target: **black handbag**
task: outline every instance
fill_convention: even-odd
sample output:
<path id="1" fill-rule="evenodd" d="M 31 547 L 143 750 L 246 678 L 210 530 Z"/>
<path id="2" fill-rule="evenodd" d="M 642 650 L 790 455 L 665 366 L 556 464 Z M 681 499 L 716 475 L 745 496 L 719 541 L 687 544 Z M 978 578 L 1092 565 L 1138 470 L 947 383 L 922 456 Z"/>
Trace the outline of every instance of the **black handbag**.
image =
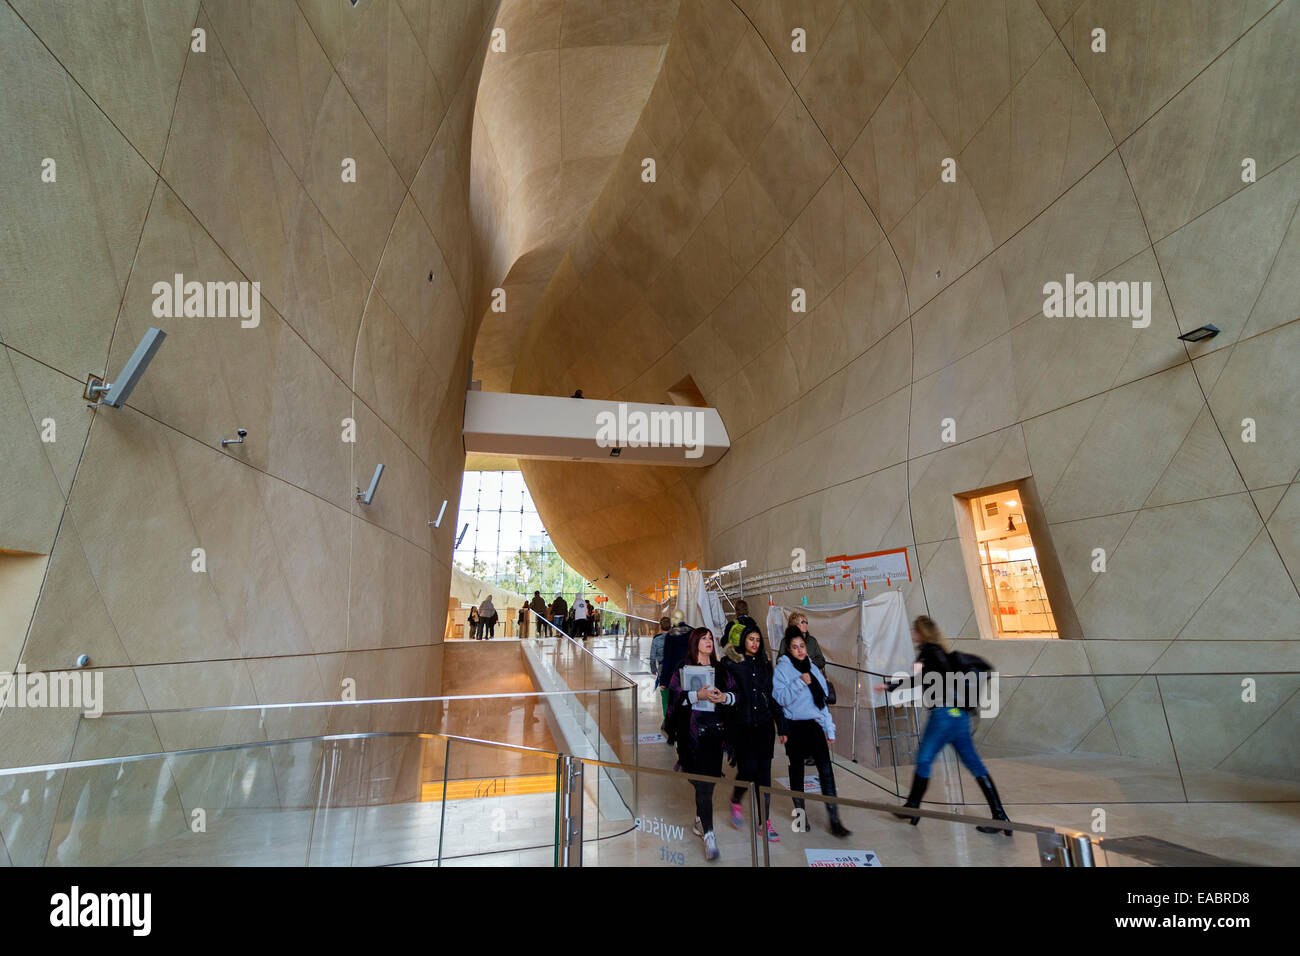
<path id="1" fill-rule="evenodd" d="M 837 699 L 833 683 L 827 677 L 826 682 L 826 702 L 828 707 L 836 704 Z"/>

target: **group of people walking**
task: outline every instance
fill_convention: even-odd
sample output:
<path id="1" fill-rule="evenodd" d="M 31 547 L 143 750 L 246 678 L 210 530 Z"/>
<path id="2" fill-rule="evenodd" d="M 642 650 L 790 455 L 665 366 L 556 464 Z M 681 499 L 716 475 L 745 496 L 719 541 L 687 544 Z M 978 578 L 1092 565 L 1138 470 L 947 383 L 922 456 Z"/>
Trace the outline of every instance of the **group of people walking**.
<path id="1" fill-rule="evenodd" d="M 549 606 L 536 589 L 532 599 L 519 610 L 517 618 L 518 636 L 526 639 L 529 635 L 530 612 L 553 624 L 566 635 L 585 639 L 600 633 L 602 610 L 579 593 L 571 608 L 562 595 L 557 593 L 553 602 Z M 478 640 L 492 639 L 495 635 L 495 628 L 500 619 L 490 595 L 478 607 L 471 606 L 467 616 L 467 623 L 471 639 Z M 536 637 L 545 637 L 544 628 L 539 626 Z"/>
<path id="2" fill-rule="evenodd" d="M 777 739 L 784 745 L 790 768 L 790 790 L 803 792 L 805 761 L 810 758 L 817 769 L 822 794 L 836 795 L 829 745 L 837 733 L 830 709 L 829 685 L 821 667 L 810 654 L 809 643 L 821 655 L 801 613 L 792 613 L 774 667 L 761 632 L 741 601 L 719 649 L 710 629 L 685 626 L 680 613 L 660 621 L 661 633 L 652 641 L 651 665 L 657 674 L 668 742 L 676 744 L 680 769 L 697 776 L 722 777 L 722 759 L 726 754 L 738 769 L 730 798 L 730 823 L 737 829 L 744 828 L 744 783 L 770 787 L 774 749 Z M 719 855 L 713 821 L 713 783 L 693 779 L 696 808 L 694 831 L 703 841 L 707 860 L 716 860 Z M 770 795 L 765 795 L 762 818 L 752 822 L 771 843 L 781 841 L 770 817 Z M 842 838 L 850 835 L 834 803 L 827 805 L 830 833 Z M 711 667 L 714 675 L 713 684 L 700 685 L 693 667 Z M 802 811 L 805 801 L 795 797 L 795 806 Z"/>
<path id="3" fill-rule="evenodd" d="M 535 591 L 529 607 L 541 617 L 551 622 L 556 629 L 569 636 L 585 639 L 598 633 L 602 611 L 579 592 L 571 607 L 561 593 L 557 593 L 549 606 L 542 598 L 539 591 Z M 539 632 L 538 636 L 544 636 Z"/>
<path id="4" fill-rule="evenodd" d="M 784 746 L 789 765 L 789 790 L 803 793 L 806 763 L 815 766 L 822 794 L 832 798 L 837 793 L 830 752 L 837 730 L 829 707 L 835 703 L 834 688 L 825 675 L 826 660 L 801 611 L 791 613 L 773 666 L 760 629 L 742 600 L 737 602 L 736 619 L 728 624 L 720 643 L 708 628 L 687 626 L 680 611 L 660 620 L 660 632 L 651 643 L 651 667 L 660 690 L 666 740 L 677 747 L 679 769 L 696 776 L 721 778 L 724 755 L 736 766 L 736 783 L 730 795 L 730 824 L 743 830 L 745 783 L 770 787 L 775 741 Z M 905 807 L 919 809 L 935 756 L 951 742 L 985 794 L 995 820 L 1008 821 L 993 782 L 973 746 L 967 703 L 943 700 L 932 712 L 920 742 L 914 779 Z M 921 616 L 913 623 L 912 636 L 918 653 L 915 680 L 960 669 L 959 655 L 953 655 L 945 637 L 930 618 Z M 692 779 L 695 797 L 694 833 L 702 839 L 707 860 L 719 859 L 713 817 L 714 783 Z M 781 842 L 770 816 L 770 794 L 765 794 L 761 818 L 752 822 L 770 843 Z M 841 838 L 850 836 L 835 803 L 826 804 L 830 833 Z M 702 683 L 697 667 L 713 669 L 713 683 Z M 877 685 L 877 691 L 893 691 L 905 681 Z M 895 814 L 915 826 L 918 816 Z M 980 832 L 995 833 L 1000 828 L 980 826 Z M 794 797 L 794 805 L 803 812 L 804 800 Z"/>

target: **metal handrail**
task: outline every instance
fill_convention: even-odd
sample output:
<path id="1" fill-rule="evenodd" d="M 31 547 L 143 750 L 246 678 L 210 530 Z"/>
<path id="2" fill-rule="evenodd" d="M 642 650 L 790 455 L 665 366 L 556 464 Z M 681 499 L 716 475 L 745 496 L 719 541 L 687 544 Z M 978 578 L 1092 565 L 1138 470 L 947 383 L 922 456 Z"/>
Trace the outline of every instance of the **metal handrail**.
<path id="1" fill-rule="evenodd" d="M 639 686 L 635 681 L 607 661 L 594 654 L 590 650 L 555 626 L 552 622 L 545 619 L 529 608 L 531 614 L 556 632 L 555 640 L 563 639 L 580 652 L 614 673 L 631 687 Z M 614 690 L 615 688 L 605 688 L 605 690 Z M 543 639 L 539 635 L 536 639 Z"/>
<path id="2" fill-rule="evenodd" d="M 444 733 L 404 731 L 373 731 L 332 734 L 258 741 L 251 741 L 174 751 L 164 751 L 80 760 L 0 769 L 0 777 L 78 769 L 223 752 L 305 743 L 329 742 L 381 738 L 400 738 L 430 740 L 440 739 L 559 758 L 560 754 L 538 748 Z"/>
<path id="3" fill-rule="evenodd" d="M 593 688 L 567 691 L 503 693 L 497 694 L 452 695 L 429 697 L 367 699 L 363 700 L 340 700 L 289 702 L 231 705 L 214 705 L 186 708 L 105 712 L 97 718 L 131 716 L 149 716 L 210 711 L 264 710 L 315 707 L 354 706 L 401 703 L 420 703 L 445 701 L 529 697 L 564 696 L 569 694 L 580 695 L 605 692 L 613 688 Z"/>

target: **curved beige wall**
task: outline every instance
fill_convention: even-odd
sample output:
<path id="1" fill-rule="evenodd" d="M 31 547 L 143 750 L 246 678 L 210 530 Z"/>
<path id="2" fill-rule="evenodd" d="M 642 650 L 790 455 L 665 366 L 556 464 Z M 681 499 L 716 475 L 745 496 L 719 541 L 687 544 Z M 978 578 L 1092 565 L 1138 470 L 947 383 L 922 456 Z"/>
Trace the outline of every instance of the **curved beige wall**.
<path id="1" fill-rule="evenodd" d="M 474 351 L 474 377 L 488 390 L 509 391 L 511 378 L 535 306 L 615 166 L 657 77 L 679 0 L 502 0 L 494 26 L 506 48 L 493 50 L 485 61 L 475 109 L 471 191 L 477 251 L 483 282 L 477 302 L 483 316 Z M 491 310 L 487 297 L 496 286 L 505 290 L 507 309 Z M 569 365 L 581 357 L 550 357 Z"/>
<path id="2" fill-rule="evenodd" d="M 568 354 L 581 343 L 602 357 L 599 373 L 519 367 L 512 390 L 658 402 L 687 374 L 722 414 L 734 446 L 708 473 L 524 462 L 524 472 L 544 520 L 565 557 L 585 574 L 641 588 L 688 560 L 711 567 L 745 558 L 751 569 L 789 568 L 794 547 L 810 557 L 907 547 L 915 576 L 905 600 L 963 638 L 979 637 L 954 516 L 953 494 L 1032 476 L 1041 498 L 1072 606 L 1083 641 L 1001 643 L 991 651 L 1006 668 L 1080 672 L 1300 670 L 1300 445 L 1294 423 L 1300 403 L 1300 227 L 1300 90 L 1293 71 L 1300 49 L 1300 2 L 857 0 L 797 3 L 683 0 L 659 77 L 618 166 L 543 298 L 524 350 Z M 1216 714 L 1228 729 L 1211 743 L 1198 744 L 1197 690 L 1180 703 L 1191 750 L 1205 746 L 1205 759 L 1295 765 L 1293 747 L 1278 747 L 1299 716 L 1296 678 L 1285 678 L 1267 705 Z M 1066 277 L 1151 282 L 1154 304 L 1149 328 L 1121 319 L 1045 319 L 1042 286 Z M 1103 687 L 1075 708 L 1080 740 L 1129 689 Z M 1223 330 L 1213 341 L 1187 346 L 1176 336 L 1209 321 Z M 640 181 L 641 158 L 657 159 L 657 183 Z M 792 288 L 807 289 L 807 314 L 791 312 Z M 1090 52 L 1093 27 L 1107 30 L 1107 53 Z M 956 183 L 939 181 L 943 158 L 956 159 Z M 1092 573 L 1093 548 L 1107 549 L 1107 573 Z M 807 53 L 791 52 L 792 29 L 806 30 Z M 1242 158 L 1254 158 L 1258 182 L 1242 183 Z M 1242 442 L 1242 419 L 1255 419 L 1258 441 Z M 943 419 L 955 419 L 956 442 L 941 440 Z"/>
<path id="3" fill-rule="evenodd" d="M 475 323 L 470 309 L 474 266 L 468 241 L 471 119 L 494 0 L 256 3 L 238 0 L 70 5 L 18 0 L 0 5 L 0 71 L 5 76 L 0 171 L 6 221 L 0 243 L 6 278 L 0 321 L 0 478 L 0 548 L 31 555 L 0 555 L 6 599 L 0 606 L 0 670 L 68 668 L 80 652 L 106 675 L 108 711 L 337 698 L 344 678 L 354 678 L 358 697 L 437 693 L 455 521 L 430 528 L 444 500 L 455 518 L 463 460 L 459 432 Z M 321 731 L 324 720 L 244 722 L 79 721 L 72 711 L 9 708 L 0 715 L 0 762 L 16 765 Z M 154 318 L 152 285 L 179 273 L 190 279 L 261 282 L 260 325 L 242 329 L 238 318 Z M 125 408 L 89 411 L 80 395 L 87 372 L 115 374 L 151 323 L 169 335 Z M 7 847 L 14 861 L 39 862 L 58 791 L 29 803 L 10 783 L 0 784 Z M 353 501 L 378 461 L 388 466 L 372 506 Z M 57 182 L 40 182 L 43 157 L 57 160 Z M 41 422 L 56 420 L 56 442 L 41 443 Z M 249 431 L 246 444 L 220 448 L 239 426 Z M 191 571 L 194 548 L 206 549 L 206 573 Z M 193 29 L 206 31 L 206 52 L 189 49 Z M 356 182 L 342 181 L 343 158 L 356 161 Z M 355 443 L 343 441 L 344 419 L 355 420 Z"/>

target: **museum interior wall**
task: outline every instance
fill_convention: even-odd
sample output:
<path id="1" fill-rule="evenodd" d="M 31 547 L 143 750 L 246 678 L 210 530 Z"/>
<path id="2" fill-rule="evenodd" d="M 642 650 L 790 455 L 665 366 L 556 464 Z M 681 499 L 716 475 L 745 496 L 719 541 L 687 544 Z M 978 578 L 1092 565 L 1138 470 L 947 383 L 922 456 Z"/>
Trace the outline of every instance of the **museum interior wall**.
<path id="1" fill-rule="evenodd" d="M 733 448 L 710 470 L 522 463 L 541 515 L 566 560 L 590 577 L 644 590 L 685 562 L 713 568 L 744 559 L 752 571 L 791 567 L 794 548 L 820 558 L 905 547 L 914 574 L 903 589 L 909 613 L 930 613 L 954 638 L 981 639 L 954 511 L 954 496 L 1032 478 L 1061 575 L 1073 640 L 982 641 L 979 650 L 1010 674 L 1300 671 L 1300 444 L 1294 424 L 1300 387 L 1299 87 L 1300 3 L 837 0 L 803 3 L 682 1 L 654 88 L 611 176 L 538 303 L 521 354 L 556 357 L 516 365 L 511 391 L 662 402 L 688 377 L 723 417 Z M 1268 703 L 1239 708 L 1240 676 L 1161 680 L 1175 735 L 1194 764 L 1299 775 L 1297 677 L 1272 678 Z M 1161 705 L 1151 680 L 1039 681 L 1010 705 L 1020 726 L 1038 723 L 1053 746 L 1133 753 Z M 1045 317 L 1044 285 L 1077 281 L 1150 283 L 1149 319 Z M 1177 337 L 1208 322 L 1222 332 L 1194 345 Z M 843 593 L 812 589 L 810 602 L 845 600 Z M 601 357 L 597 364 L 564 361 L 582 351 Z M 1094 29 L 1105 29 L 1106 52 L 1094 52 Z M 806 312 L 793 310 L 793 290 L 804 289 Z M 643 179 L 644 159 L 655 160 L 655 181 Z"/>
<path id="2" fill-rule="evenodd" d="M 111 712 L 335 698 L 350 677 L 359 697 L 438 692 L 455 526 L 430 527 L 443 505 L 455 516 L 465 459 L 459 435 L 470 368 L 489 389 L 669 403 L 697 393 L 723 416 L 733 447 L 709 470 L 522 462 L 530 491 L 564 559 L 610 593 L 647 588 L 683 563 L 775 569 L 834 554 L 905 548 L 912 571 L 904 599 L 1011 673 L 1098 675 L 1015 686 L 1003 714 L 1042 731 L 1028 746 L 1149 754 L 1157 715 L 1166 715 L 1183 766 L 1299 776 L 1300 434 L 1294 426 L 1299 394 L 1300 0 L 426 0 L 57 4 L 0 2 L 4 300 L 0 308 L 0 669 L 65 670 L 83 653 L 104 677 Z M 1027 484 L 1061 575 L 1055 611 L 1067 640 L 983 640 L 954 496 Z M 0 715 L 0 758 L 11 765 L 311 734 L 356 724 L 322 717 L 157 715 L 89 721 L 68 710 L 6 708 Z M 102 807 L 112 792 L 52 774 L 41 793 L 0 783 L 3 850 L 14 863 L 59 857 L 58 821 Z M 1044 284 L 1069 281 L 1150 283 L 1144 320 L 1045 316 Z M 159 315 L 159 282 L 259 282 L 258 320 Z M 124 407 L 86 409 L 86 375 L 114 376 L 151 323 L 168 337 Z M 176 828 L 217 779 L 178 775 L 171 790 L 127 773 L 111 786 L 139 797 L 143 827 L 163 800 Z M 304 794 L 315 769 L 270 761 L 268 803 Z M 1261 675 L 1256 706 L 1230 707 L 1250 673 Z M 379 461 L 387 470 L 370 506 L 355 499 Z M 417 766 L 392 772 L 394 792 L 420 784 Z M 1191 345 L 1176 337 L 1209 322 L 1220 335 Z M 136 839 L 125 817 L 107 843 Z"/>
<path id="3" fill-rule="evenodd" d="M 0 669 L 68 669 L 82 653 L 104 674 L 106 711 L 336 699 L 349 678 L 358 698 L 438 693 L 455 520 L 431 527 L 443 503 L 456 515 L 463 465 L 460 429 L 474 333 L 469 178 L 473 107 L 496 4 L 490 0 L 264 3 L 230 0 L 75 5 L 19 0 L 0 5 L 0 72 L 5 76 L 3 158 L 5 302 L 0 312 L 0 431 L 6 495 L 0 497 L 0 569 L 6 597 L 0 608 Z M 14 765 L 317 733 L 339 725 L 325 716 L 83 720 L 68 710 L 10 708 L 0 715 L 0 756 Z M 260 283 L 260 314 L 255 327 L 239 318 L 158 317 L 153 285 L 190 280 Z M 115 375 L 151 323 L 168 335 L 126 406 L 89 410 L 81 392 L 88 373 Z M 3 836 L 12 855 L 43 846 L 53 808 L 13 815 Z M 370 506 L 354 499 L 380 461 L 387 467 Z M 244 444 L 220 445 L 240 427 L 249 432 Z M 41 181 L 46 157 L 55 160 L 55 182 Z M 55 441 L 41 441 L 46 419 L 55 422 Z"/>

